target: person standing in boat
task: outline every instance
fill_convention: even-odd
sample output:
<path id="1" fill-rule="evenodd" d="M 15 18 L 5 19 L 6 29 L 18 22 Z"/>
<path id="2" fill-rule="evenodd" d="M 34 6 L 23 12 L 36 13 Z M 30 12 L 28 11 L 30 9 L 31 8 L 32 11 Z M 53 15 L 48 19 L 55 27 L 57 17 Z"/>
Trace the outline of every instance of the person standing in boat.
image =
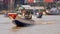
<path id="1" fill-rule="evenodd" d="M 23 16 L 25 16 L 26 12 L 26 9 L 24 8 L 23 7 L 22 11 L 21 11 Z"/>

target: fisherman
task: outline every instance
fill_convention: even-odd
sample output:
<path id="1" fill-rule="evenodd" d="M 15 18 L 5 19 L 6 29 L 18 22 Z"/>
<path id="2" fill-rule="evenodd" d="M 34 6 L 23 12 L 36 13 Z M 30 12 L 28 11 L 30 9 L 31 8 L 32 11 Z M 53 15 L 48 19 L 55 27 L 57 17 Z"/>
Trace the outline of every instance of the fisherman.
<path id="1" fill-rule="evenodd" d="M 24 7 L 21 12 L 24 17 L 26 13 L 26 9 Z"/>

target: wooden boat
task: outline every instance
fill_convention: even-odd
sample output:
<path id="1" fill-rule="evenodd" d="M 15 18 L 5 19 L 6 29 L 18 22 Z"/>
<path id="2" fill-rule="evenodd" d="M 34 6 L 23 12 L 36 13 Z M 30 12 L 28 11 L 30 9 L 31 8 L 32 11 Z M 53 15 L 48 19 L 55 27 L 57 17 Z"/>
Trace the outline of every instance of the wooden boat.
<path id="1" fill-rule="evenodd" d="M 17 26 L 26 26 L 31 25 L 35 22 L 34 21 L 30 19 L 26 19 L 22 17 L 17 15 L 17 13 L 9 13 L 9 17 L 12 19 L 12 23 L 16 25 Z"/>

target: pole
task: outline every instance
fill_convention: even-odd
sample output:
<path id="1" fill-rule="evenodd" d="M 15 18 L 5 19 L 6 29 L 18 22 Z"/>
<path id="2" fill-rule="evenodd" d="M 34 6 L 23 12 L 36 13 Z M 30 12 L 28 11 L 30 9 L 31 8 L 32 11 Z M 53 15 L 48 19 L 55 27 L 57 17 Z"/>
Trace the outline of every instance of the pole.
<path id="1" fill-rule="evenodd" d="M 9 4 L 9 9 L 11 13 L 14 9 L 14 0 L 10 0 L 8 6 Z"/>

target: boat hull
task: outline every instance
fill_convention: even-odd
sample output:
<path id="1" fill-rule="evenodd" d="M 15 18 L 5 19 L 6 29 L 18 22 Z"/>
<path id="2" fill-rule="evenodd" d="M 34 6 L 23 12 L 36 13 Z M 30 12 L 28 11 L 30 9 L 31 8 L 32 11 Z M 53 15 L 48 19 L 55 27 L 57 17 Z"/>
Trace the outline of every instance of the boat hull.
<path id="1" fill-rule="evenodd" d="M 13 22 L 11 22 L 17 26 L 23 26 L 21 27 L 28 26 L 34 24 L 34 21 L 32 20 L 25 20 L 22 19 L 18 20 L 13 20 Z"/>

